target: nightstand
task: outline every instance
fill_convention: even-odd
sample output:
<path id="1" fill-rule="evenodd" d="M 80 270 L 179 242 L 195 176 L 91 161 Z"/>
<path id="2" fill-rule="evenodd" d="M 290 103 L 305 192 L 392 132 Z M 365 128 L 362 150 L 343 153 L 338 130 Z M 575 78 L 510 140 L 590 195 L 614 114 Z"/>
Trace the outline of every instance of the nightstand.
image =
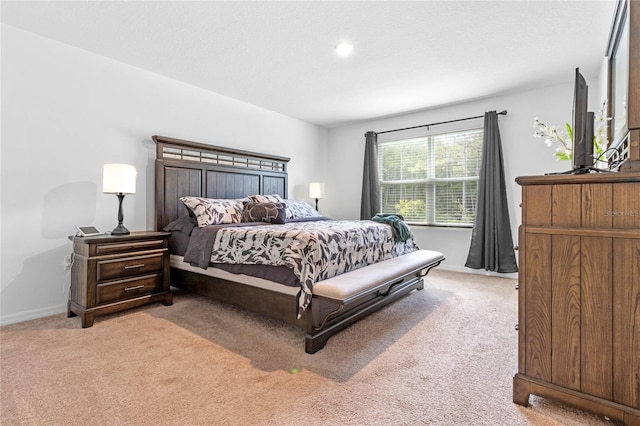
<path id="1" fill-rule="evenodd" d="M 168 306 L 173 303 L 169 277 L 170 273 L 169 232 L 133 232 L 129 235 L 109 236 L 77 237 L 73 239 L 74 257 L 71 273 L 71 288 L 68 306 L 68 317 L 80 315 L 83 328 L 91 327 L 96 316 L 109 314 L 153 302 L 161 301 Z"/>

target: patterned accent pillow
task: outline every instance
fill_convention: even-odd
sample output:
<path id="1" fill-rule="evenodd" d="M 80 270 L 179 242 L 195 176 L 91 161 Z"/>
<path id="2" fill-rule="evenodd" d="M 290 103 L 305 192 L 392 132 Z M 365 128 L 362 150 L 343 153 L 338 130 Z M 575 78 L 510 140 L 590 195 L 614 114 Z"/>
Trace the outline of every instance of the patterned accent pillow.
<path id="1" fill-rule="evenodd" d="M 288 200 L 286 201 L 287 211 L 287 219 L 293 218 L 294 219 L 298 218 L 319 217 L 323 216 L 316 210 L 304 201 Z"/>
<path id="2" fill-rule="evenodd" d="M 199 227 L 203 227 L 216 224 L 229 224 L 241 222 L 243 205 L 242 200 L 232 199 L 212 199 L 197 197 L 181 197 L 180 199 L 191 213 L 195 216 Z"/>
<path id="3" fill-rule="evenodd" d="M 249 195 L 247 198 L 251 201 L 257 203 L 268 203 L 266 202 L 275 203 L 284 203 L 284 201 L 281 196 L 277 194 L 265 195 L 256 194 L 254 195 Z"/>
<path id="4" fill-rule="evenodd" d="M 264 222 L 276 224 L 284 224 L 286 215 L 285 210 L 285 206 L 283 203 L 265 202 L 245 202 L 242 214 L 242 222 Z"/>

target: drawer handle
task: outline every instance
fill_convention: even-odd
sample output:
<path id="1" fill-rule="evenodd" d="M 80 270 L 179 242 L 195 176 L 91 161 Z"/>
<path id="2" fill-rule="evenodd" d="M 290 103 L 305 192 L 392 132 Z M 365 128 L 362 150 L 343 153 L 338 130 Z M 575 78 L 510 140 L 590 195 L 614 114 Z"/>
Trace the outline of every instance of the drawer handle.
<path id="1" fill-rule="evenodd" d="M 137 285 L 139 286 L 129 287 L 124 288 L 124 291 L 130 291 L 137 290 L 141 289 L 145 287 L 144 285 Z"/>
<path id="2" fill-rule="evenodd" d="M 123 268 L 126 270 L 130 269 L 134 269 L 141 268 L 145 266 L 145 264 L 141 263 L 143 264 L 127 265 Z"/>

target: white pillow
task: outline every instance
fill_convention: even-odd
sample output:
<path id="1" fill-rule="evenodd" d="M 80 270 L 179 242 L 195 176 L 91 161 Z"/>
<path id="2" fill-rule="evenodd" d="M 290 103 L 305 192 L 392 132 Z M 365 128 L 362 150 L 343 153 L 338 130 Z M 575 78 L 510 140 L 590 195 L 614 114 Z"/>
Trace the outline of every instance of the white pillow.
<path id="1" fill-rule="evenodd" d="M 295 218 L 319 217 L 323 216 L 320 213 L 304 201 L 286 200 L 287 210 L 287 218 Z"/>

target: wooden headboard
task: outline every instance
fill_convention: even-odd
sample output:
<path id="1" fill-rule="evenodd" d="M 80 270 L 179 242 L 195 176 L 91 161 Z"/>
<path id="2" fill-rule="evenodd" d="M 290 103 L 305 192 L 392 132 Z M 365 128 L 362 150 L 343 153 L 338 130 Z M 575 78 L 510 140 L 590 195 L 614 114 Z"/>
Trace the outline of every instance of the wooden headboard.
<path id="1" fill-rule="evenodd" d="M 241 198 L 253 194 L 278 194 L 286 199 L 288 190 L 287 164 L 290 158 L 232 149 L 156 135 L 151 138 L 156 142 L 155 182 L 156 212 L 156 230 L 160 230 L 174 220 L 188 212 L 179 199 L 184 196 L 193 196 L 224 199 Z"/>

